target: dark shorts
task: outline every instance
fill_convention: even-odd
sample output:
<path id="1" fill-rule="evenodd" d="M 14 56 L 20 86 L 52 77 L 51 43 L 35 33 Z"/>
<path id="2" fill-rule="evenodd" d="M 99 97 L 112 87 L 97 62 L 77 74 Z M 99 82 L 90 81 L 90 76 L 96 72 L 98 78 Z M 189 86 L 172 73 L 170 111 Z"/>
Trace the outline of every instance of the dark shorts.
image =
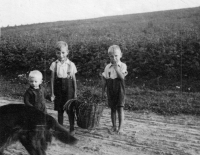
<path id="1" fill-rule="evenodd" d="M 69 99 L 73 99 L 74 97 L 74 90 L 75 92 L 73 81 L 72 79 L 64 78 L 57 78 L 55 79 L 54 88 L 55 97 L 54 104 L 54 110 L 61 112 L 65 112 L 63 111 L 63 107 L 65 104 Z"/>
<path id="2" fill-rule="evenodd" d="M 125 89 L 124 80 L 122 80 L 118 78 L 114 79 L 106 79 L 107 92 L 108 100 L 108 104 L 110 108 L 115 109 L 119 107 L 123 107 L 125 103 Z"/>

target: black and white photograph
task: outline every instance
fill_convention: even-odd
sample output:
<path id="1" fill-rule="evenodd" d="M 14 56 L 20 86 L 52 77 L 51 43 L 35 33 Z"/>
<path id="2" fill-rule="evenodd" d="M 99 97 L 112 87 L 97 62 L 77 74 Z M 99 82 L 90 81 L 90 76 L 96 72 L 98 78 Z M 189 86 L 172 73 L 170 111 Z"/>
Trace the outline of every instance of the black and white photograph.
<path id="1" fill-rule="evenodd" d="M 0 155 L 200 155 L 200 0 L 0 0 Z"/>

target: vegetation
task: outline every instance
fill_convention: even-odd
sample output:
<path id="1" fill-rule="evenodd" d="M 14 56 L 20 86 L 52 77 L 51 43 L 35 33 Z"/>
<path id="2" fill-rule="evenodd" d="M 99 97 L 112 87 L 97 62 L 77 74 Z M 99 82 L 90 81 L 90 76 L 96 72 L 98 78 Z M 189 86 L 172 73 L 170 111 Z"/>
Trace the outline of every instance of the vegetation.
<path id="1" fill-rule="evenodd" d="M 142 77 L 155 78 L 160 76 L 168 78 L 179 79 L 185 77 L 189 78 L 194 77 L 199 78 L 199 74 L 200 69 L 199 60 L 200 38 L 199 40 L 200 28 L 199 24 L 200 20 L 200 8 L 195 8 L 193 9 L 187 9 L 152 13 L 100 18 L 95 19 L 74 21 L 62 22 L 39 24 L 17 27 L 2 28 L 2 32 L 0 48 L 1 58 L 1 68 L 5 71 L 28 71 L 36 68 L 44 71 L 48 69 L 49 65 L 53 61 L 55 56 L 54 51 L 54 45 L 57 40 L 64 40 L 69 44 L 70 56 L 77 66 L 80 75 L 90 77 L 99 73 L 104 67 L 106 60 L 108 47 L 113 44 L 119 44 L 124 54 L 123 61 L 126 62 L 129 68 L 129 77 L 132 78 L 136 76 Z"/>
<path id="2" fill-rule="evenodd" d="M 149 89 L 145 87 L 136 86 L 132 87 L 127 85 L 126 92 L 126 97 L 125 110 L 145 112 L 154 112 L 158 114 L 167 115 L 187 114 L 198 115 L 200 114 L 200 94 L 196 92 L 197 93 L 187 92 L 183 92 L 179 89 L 175 90 L 169 90 L 157 91 Z M 11 98 L 19 99 L 23 99 L 23 95 L 25 91 L 29 86 L 26 81 L 26 80 L 20 77 L 15 79 L 13 78 L 9 79 L 2 76 L 1 75 L 0 80 L 1 87 L 0 88 L 0 95 Z M 81 92 L 86 92 L 87 90 L 91 90 L 99 95 L 100 95 L 101 89 L 100 84 L 101 84 L 99 80 L 96 81 L 84 79 L 85 80 L 77 80 L 78 86 L 78 97 L 82 96 Z M 44 80 L 44 85 L 47 89 L 50 93 L 50 88 L 48 84 Z"/>
<path id="3" fill-rule="evenodd" d="M 173 114 L 178 113 L 198 113 L 197 105 L 199 100 L 198 93 L 187 93 L 190 92 L 197 92 L 200 87 L 198 80 L 200 76 L 200 7 L 196 8 L 159 12 L 120 16 L 108 17 L 93 19 L 37 24 L 16 27 L 10 27 L 2 28 L 2 33 L 0 45 L 0 67 L 2 73 L 14 74 L 14 78 L 7 80 L 7 85 L 1 88 L 1 93 L 5 93 L 8 86 L 8 94 L 14 95 L 15 93 L 10 92 L 10 87 L 20 94 L 20 90 L 23 90 L 26 85 L 21 83 L 22 88 L 20 89 L 19 79 L 17 79 L 18 75 L 24 74 L 33 69 L 41 70 L 45 76 L 46 82 L 48 82 L 49 70 L 50 64 L 55 60 L 54 45 L 57 40 L 64 40 L 69 44 L 70 58 L 76 65 L 78 69 L 78 77 L 82 79 L 79 86 L 85 88 L 84 81 L 88 87 L 89 83 L 98 84 L 98 80 L 93 80 L 99 78 L 99 74 L 108 62 L 107 51 L 108 47 L 113 44 L 119 45 L 123 53 L 122 61 L 127 64 L 129 73 L 127 77 L 128 88 L 126 109 L 133 110 L 149 110 L 161 113 L 169 113 Z M 4 85 L 6 83 L 2 77 Z"/>

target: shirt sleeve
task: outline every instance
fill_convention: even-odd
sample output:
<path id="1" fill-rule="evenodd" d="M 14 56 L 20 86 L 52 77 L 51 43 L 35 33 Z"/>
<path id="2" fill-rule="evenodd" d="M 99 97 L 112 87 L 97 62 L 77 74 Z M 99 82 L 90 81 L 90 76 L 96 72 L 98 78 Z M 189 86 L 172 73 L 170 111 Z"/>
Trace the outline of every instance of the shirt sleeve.
<path id="1" fill-rule="evenodd" d="M 75 74 L 77 73 L 77 69 L 74 63 L 70 64 L 72 65 L 72 73 Z"/>
<path id="2" fill-rule="evenodd" d="M 105 79 L 106 77 L 107 66 L 106 66 L 103 73 L 102 74 L 102 75 Z"/>
<path id="3" fill-rule="evenodd" d="M 25 105 L 30 106 L 34 106 L 29 102 L 30 96 L 30 94 L 27 90 L 24 95 L 24 101 Z"/>
<path id="4" fill-rule="evenodd" d="M 124 74 L 126 76 L 128 73 L 127 69 L 127 65 L 125 64 L 123 64 L 121 68 L 122 74 Z"/>
<path id="5" fill-rule="evenodd" d="M 51 72 L 52 71 L 55 71 L 55 62 L 53 62 L 50 67 Z"/>
<path id="6" fill-rule="evenodd" d="M 44 98 L 50 101 L 51 101 L 50 96 L 47 90 L 44 86 L 41 86 L 41 89 L 44 95 Z"/>

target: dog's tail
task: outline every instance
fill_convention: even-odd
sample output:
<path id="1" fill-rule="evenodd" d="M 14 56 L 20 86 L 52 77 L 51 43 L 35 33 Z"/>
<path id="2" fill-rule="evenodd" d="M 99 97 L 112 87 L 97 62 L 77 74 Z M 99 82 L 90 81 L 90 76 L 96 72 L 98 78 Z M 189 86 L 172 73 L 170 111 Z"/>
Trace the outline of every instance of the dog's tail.
<path id="1" fill-rule="evenodd" d="M 49 116 L 49 118 L 48 123 L 50 128 L 53 129 L 53 136 L 62 142 L 67 144 L 72 145 L 76 144 L 78 141 L 78 139 L 77 139 L 71 135 L 70 134 L 65 128 L 61 125 L 51 116 Z"/>

